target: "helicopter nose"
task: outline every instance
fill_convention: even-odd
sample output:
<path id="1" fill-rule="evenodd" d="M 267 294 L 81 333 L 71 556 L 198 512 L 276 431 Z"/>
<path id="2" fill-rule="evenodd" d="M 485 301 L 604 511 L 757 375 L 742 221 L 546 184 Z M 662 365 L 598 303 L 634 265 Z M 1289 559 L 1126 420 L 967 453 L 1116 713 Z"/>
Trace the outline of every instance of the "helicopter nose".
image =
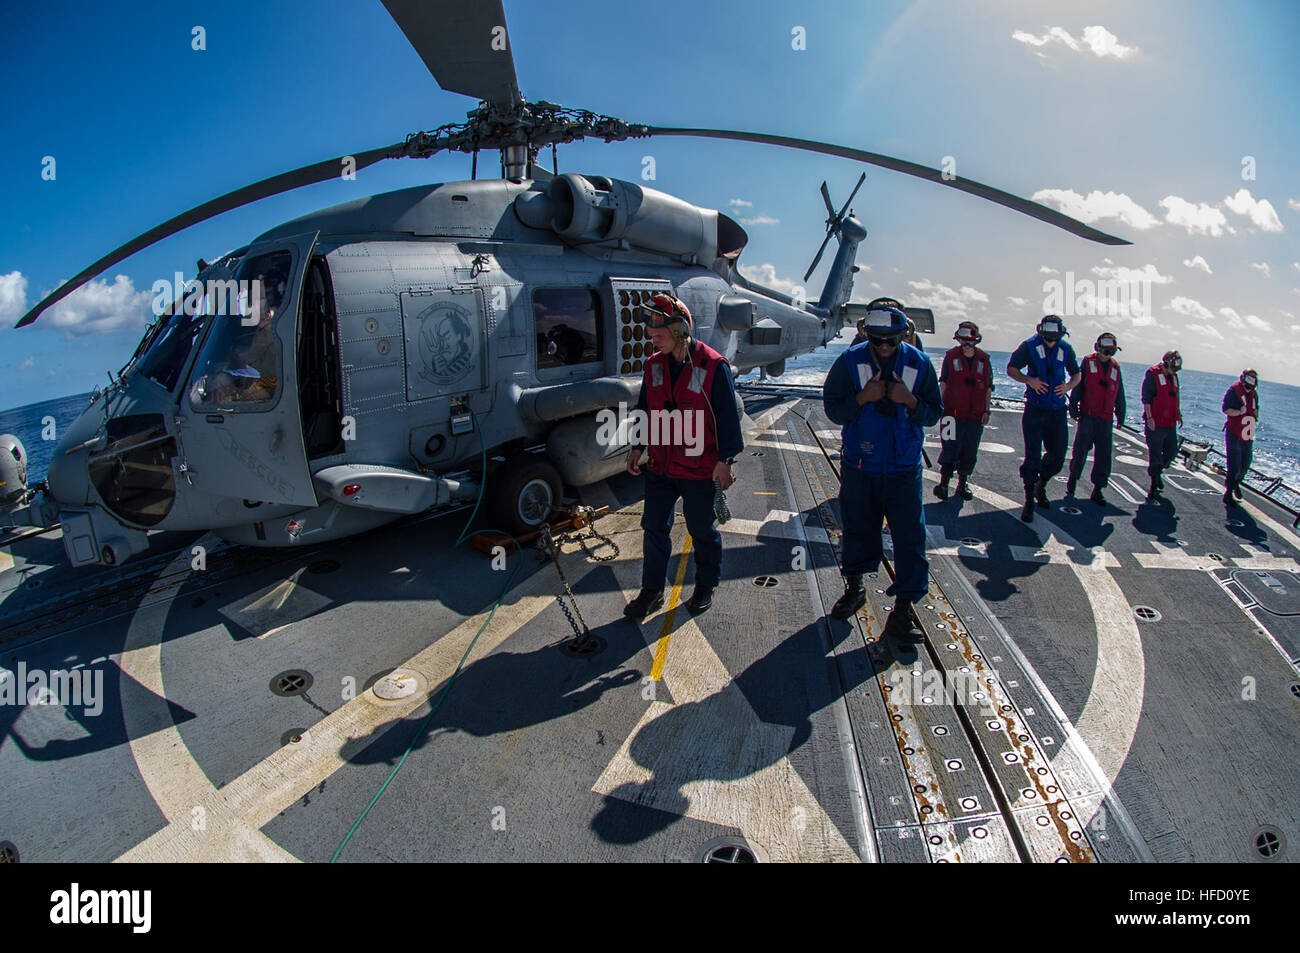
<path id="1" fill-rule="evenodd" d="M 103 419 L 88 412 L 82 415 L 65 430 L 54 451 L 48 467 L 47 478 L 51 495 L 61 504 L 75 506 L 85 505 L 90 499 L 90 483 L 87 462 L 89 451 L 87 443 L 96 437 Z"/>

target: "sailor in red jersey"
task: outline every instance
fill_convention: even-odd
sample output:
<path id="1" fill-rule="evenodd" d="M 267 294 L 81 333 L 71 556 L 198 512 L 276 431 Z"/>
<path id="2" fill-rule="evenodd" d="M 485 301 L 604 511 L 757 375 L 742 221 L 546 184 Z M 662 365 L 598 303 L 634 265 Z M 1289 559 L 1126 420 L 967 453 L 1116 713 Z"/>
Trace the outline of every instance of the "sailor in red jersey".
<path id="1" fill-rule="evenodd" d="M 649 446 L 630 449 L 625 469 L 633 475 L 642 475 L 641 457 L 645 454 L 644 554 L 641 591 L 625 609 L 625 615 L 640 620 L 663 605 L 676 502 L 680 497 L 687 527 L 695 547 L 695 588 L 686 606 L 693 613 L 702 613 L 712 605 L 712 595 L 721 580 L 722 540 L 714 520 L 715 482 L 724 491 L 734 482 L 734 458 L 744 449 L 729 363 L 717 351 L 692 337 L 693 321 L 687 306 L 673 294 L 655 293 L 638 310 L 640 316 L 657 351 L 646 361 L 638 409 L 664 421 L 676 416 L 698 420 L 703 443 L 692 448 L 673 436 L 671 428 L 651 427 Z"/>
<path id="2" fill-rule="evenodd" d="M 965 501 L 974 498 L 967 481 L 975 468 L 978 448 L 984 425 L 989 421 L 989 398 L 994 388 L 989 356 L 976 346 L 982 339 L 978 326 L 972 321 L 962 321 L 953 337 L 959 345 L 946 352 L 939 379 L 943 403 L 944 417 L 940 424 L 942 448 L 939 458 L 940 482 L 933 492 L 941 501 L 948 497 L 950 480 L 955 468 L 958 475 L 956 494 Z"/>
<path id="3" fill-rule="evenodd" d="M 1067 494 L 1073 497 L 1089 451 L 1093 451 L 1093 466 L 1091 472 L 1092 491 L 1090 498 L 1096 505 L 1107 505 L 1102 490 L 1107 484 L 1112 467 L 1112 448 L 1113 426 L 1124 422 L 1126 407 L 1121 371 L 1115 353 L 1121 349 L 1113 332 L 1104 332 L 1096 339 L 1094 352 L 1082 361 L 1083 375 L 1079 386 L 1070 393 L 1070 416 L 1078 422 L 1068 475 Z"/>
<path id="4" fill-rule="evenodd" d="M 1258 375 L 1253 369 L 1246 369 L 1225 394 L 1222 409 L 1227 416 L 1225 424 L 1228 467 L 1226 490 L 1223 499 L 1227 506 L 1237 506 L 1242 497 L 1240 486 L 1250 467 L 1253 453 L 1253 442 L 1259 418 L 1259 401 L 1257 391 Z"/>
<path id="5" fill-rule="evenodd" d="M 1172 464 L 1177 455 L 1178 445 L 1176 427 L 1183 425 L 1180 404 L 1180 388 L 1178 374 L 1182 366 L 1181 355 L 1176 351 L 1165 352 L 1161 363 L 1149 367 L 1144 378 L 1141 394 L 1144 408 L 1145 430 L 1148 449 L 1148 473 L 1151 481 L 1147 501 L 1157 500 L 1165 485 L 1160 473 Z"/>

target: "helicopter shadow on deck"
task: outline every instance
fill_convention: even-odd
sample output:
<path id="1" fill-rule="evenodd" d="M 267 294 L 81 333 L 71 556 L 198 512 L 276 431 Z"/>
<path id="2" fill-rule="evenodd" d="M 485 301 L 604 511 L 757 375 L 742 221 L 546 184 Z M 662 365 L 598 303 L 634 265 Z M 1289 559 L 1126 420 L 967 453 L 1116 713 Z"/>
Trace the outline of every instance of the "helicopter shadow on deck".
<path id="1" fill-rule="evenodd" d="M 108 660 L 96 665 L 85 665 L 73 673 L 89 672 L 102 678 L 98 712 L 91 713 L 95 705 L 19 704 L 0 705 L 0 746 L 8 741 L 30 762 L 60 761 L 111 749 L 130 742 L 123 719 L 123 708 L 154 713 L 152 721 L 137 737 L 143 737 L 155 731 L 181 725 L 197 717 L 194 712 L 162 698 L 123 672 L 114 662 Z M 6 660 L 4 666 L 12 672 L 17 669 L 17 661 Z M 38 664 L 44 669 L 44 663 L 27 662 L 33 670 Z M 19 724 L 26 712 L 28 724 Z"/>
<path id="2" fill-rule="evenodd" d="M 545 644 L 515 652 L 502 647 L 462 669 L 448 692 L 443 688 L 429 697 L 440 707 L 413 749 L 422 750 L 441 734 L 465 732 L 480 738 L 497 735 L 563 719 L 598 702 L 610 689 L 635 688 L 647 674 L 634 664 L 638 654 L 647 651 L 647 640 L 638 624 L 622 616 L 622 600 L 618 600 L 618 617 L 594 626 L 590 633 L 606 643 L 604 650 L 588 658 L 569 657 L 560 647 L 575 636 L 558 606 L 552 606 L 512 638 L 524 633 L 531 644 L 539 637 L 528 629 L 545 628 Z M 411 741 L 411 730 L 391 730 L 387 724 L 372 735 L 351 740 L 340 749 L 340 756 L 354 764 L 395 763 Z M 592 596 L 622 590 L 611 568 L 601 565 L 572 586 L 589 623 L 595 621 Z M 428 716 L 421 714 L 404 718 L 413 731 Z M 613 604 L 607 597 L 600 604 Z"/>

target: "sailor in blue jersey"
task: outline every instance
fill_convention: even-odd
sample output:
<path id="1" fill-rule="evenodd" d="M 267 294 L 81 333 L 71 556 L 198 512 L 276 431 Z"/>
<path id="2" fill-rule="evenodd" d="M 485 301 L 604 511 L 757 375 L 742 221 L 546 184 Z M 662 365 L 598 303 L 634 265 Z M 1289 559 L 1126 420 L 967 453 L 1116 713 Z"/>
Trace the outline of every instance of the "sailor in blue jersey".
<path id="1" fill-rule="evenodd" d="M 1082 376 L 1075 352 L 1063 338 L 1068 332 L 1061 318 L 1055 315 L 1046 315 L 1038 325 L 1034 336 L 1021 343 L 1011 357 L 1007 370 L 1008 376 L 1026 385 L 1024 413 L 1021 420 L 1026 453 L 1019 471 L 1025 491 L 1025 503 L 1021 515 L 1022 521 L 1031 522 L 1036 504 L 1045 509 L 1051 505 L 1046 495 L 1046 483 L 1063 468 L 1068 440 L 1067 408 L 1069 392 L 1078 384 Z"/>
<path id="2" fill-rule="evenodd" d="M 883 633 L 911 643 L 922 640 L 910 607 L 929 591 L 922 498 L 922 463 L 923 427 L 933 426 L 941 416 L 942 406 L 936 372 L 926 355 L 902 340 L 908 326 L 905 312 L 891 299 L 876 299 L 865 317 L 866 342 L 850 347 L 835 360 L 824 382 L 823 405 L 828 418 L 843 427 L 840 505 L 843 534 L 842 570 L 846 589 L 831 611 L 832 618 L 846 619 L 866 603 L 862 574 L 877 571 L 883 554 L 882 519 L 888 519 L 893 541 L 896 574 L 893 584 L 885 591 L 896 599 Z"/>

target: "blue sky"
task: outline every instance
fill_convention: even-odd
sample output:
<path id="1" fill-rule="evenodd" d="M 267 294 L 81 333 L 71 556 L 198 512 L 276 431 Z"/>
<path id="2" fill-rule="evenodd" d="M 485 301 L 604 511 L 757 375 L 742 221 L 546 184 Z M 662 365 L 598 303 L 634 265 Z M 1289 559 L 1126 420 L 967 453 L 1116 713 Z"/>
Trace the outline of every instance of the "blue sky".
<path id="1" fill-rule="evenodd" d="M 936 310 L 942 342 L 961 318 L 979 322 L 988 348 L 1011 349 L 1044 312 L 1051 279 L 1141 278 L 1147 308 L 1089 317 L 1086 295 L 1070 298 L 1065 316 L 1077 348 L 1086 352 L 1102 327 L 1118 332 L 1128 361 L 1153 361 L 1175 346 L 1191 368 L 1230 373 L 1252 364 L 1268 379 L 1291 381 L 1300 346 L 1300 135 L 1293 99 L 1300 76 L 1290 45 L 1300 32 L 1300 4 L 1285 2 L 1010 3 L 881 2 L 632 3 L 507 0 L 506 11 L 523 94 L 641 122 L 745 129 L 839 142 L 936 166 L 952 155 L 959 174 L 1047 202 L 1135 243 L 1132 247 L 1105 248 L 964 194 L 874 168 L 853 205 L 871 234 L 859 254 L 858 299 L 886 293 Z M 441 91 L 378 1 L 229 3 L 45 4 L 5 10 L 0 69 L 10 105 L 0 115 L 0 408 L 90 389 L 128 359 L 149 315 L 147 289 L 288 219 L 348 199 L 425 182 L 469 178 L 468 156 L 382 162 L 349 181 L 326 182 L 226 214 L 135 255 L 29 329 L 9 327 L 28 305 L 102 254 L 176 213 L 252 181 L 322 159 L 400 141 L 406 133 L 462 118 L 473 101 Z M 750 221 L 746 273 L 786 288 L 800 278 L 823 235 L 822 179 L 841 202 L 860 172 L 850 161 L 740 143 L 664 139 L 562 147 L 561 168 L 641 181 L 642 156 L 655 156 L 655 187 Z M 830 254 L 808 284 L 810 297 L 820 290 Z M 207 50 L 190 48 L 195 25 L 205 27 Z M 41 179 L 46 155 L 56 160 L 54 181 Z M 794 28 L 803 27 L 807 49 L 792 49 Z"/>

